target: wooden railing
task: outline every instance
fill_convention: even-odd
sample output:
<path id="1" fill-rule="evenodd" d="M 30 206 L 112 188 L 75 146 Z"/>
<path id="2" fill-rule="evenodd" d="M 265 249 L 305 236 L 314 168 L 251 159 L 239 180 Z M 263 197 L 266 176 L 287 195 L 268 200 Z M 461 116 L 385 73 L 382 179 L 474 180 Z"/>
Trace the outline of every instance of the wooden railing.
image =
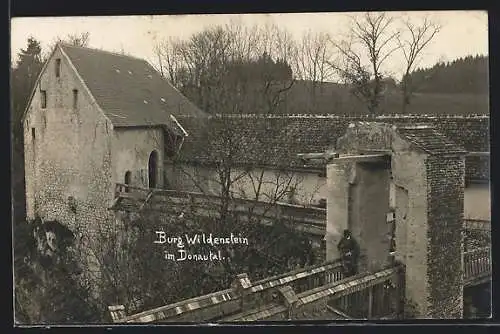
<path id="1" fill-rule="evenodd" d="M 376 273 L 362 274 L 344 279 L 339 272 L 339 265 L 337 261 L 324 265 L 311 267 L 258 281 L 247 287 L 244 292 L 233 289 L 229 289 L 190 299 L 137 314 L 115 319 L 114 322 L 131 323 L 170 322 L 175 321 L 245 321 L 278 319 L 302 319 L 307 320 L 316 319 L 315 313 L 328 311 L 333 309 L 338 314 L 345 314 L 344 318 L 367 319 L 394 318 L 401 310 L 403 287 L 403 276 L 402 267 L 398 266 L 382 270 Z M 289 291 L 295 301 L 293 305 L 285 303 L 278 296 L 284 289 Z"/>
<path id="2" fill-rule="evenodd" d="M 289 272 L 284 274 L 271 277 L 255 282 L 249 290 L 252 293 L 257 293 L 257 299 L 267 302 L 273 299 L 272 294 L 277 287 L 287 285 L 292 287 L 297 292 L 301 292 L 316 288 L 325 284 L 339 281 L 343 279 L 342 265 L 340 261 L 336 260 L 331 262 L 320 265 L 315 265 Z"/>
<path id="3" fill-rule="evenodd" d="M 136 202 L 138 205 L 129 207 L 130 210 L 140 210 L 147 207 L 152 210 L 166 211 L 171 210 L 177 211 L 189 207 L 192 214 L 202 216 L 211 216 L 217 214 L 217 210 L 223 203 L 221 196 L 200 193 L 171 190 L 144 188 L 117 183 L 115 189 L 115 196 L 117 200 L 122 199 L 130 199 Z M 302 206 L 279 202 L 274 203 L 237 198 L 231 198 L 229 210 L 242 219 L 258 218 L 261 223 L 271 225 L 278 219 L 299 224 L 294 227 L 309 233 L 319 235 L 323 235 L 326 228 L 326 209 L 306 206 Z"/>
<path id="4" fill-rule="evenodd" d="M 328 306 L 345 314 L 354 319 L 371 319 L 394 318 L 401 314 L 404 290 L 404 275 L 402 266 L 398 266 L 382 270 L 376 273 L 362 274 L 343 280 L 322 286 L 316 289 L 297 294 L 299 301 L 296 307 L 298 313 L 295 319 L 305 318 L 310 317 L 312 313 L 326 306 Z"/>
<path id="5" fill-rule="evenodd" d="M 488 279 L 491 275 L 491 247 L 485 247 L 476 249 L 470 251 L 464 252 L 464 286 L 472 285 L 478 281 L 480 281 L 485 278 Z"/>
<path id="6" fill-rule="evenodd" d="M 285 293 L 288 302 L 283 303 L 276 300 L 260 307 L 247 310 L 239 314 L 233 315 L 222 320 L 227 321 L 300 320 L 341 319 L 379 319 L 396 318 L 401 315 L 403 299 L 404 288 L 402 267 L 397 266 L 380 271 L 376 273 L 363 274 L 326 284 L 316 288 L 297 293 L 290 288 Z"/>
<path id="7" fill-rule="evenodd" d="M 179 302 L 125 317 L 114 317 L 115 322 L 143 323 L 177 321 L 206 321 L 224 317 L 226 315 L 242 312 L 242 308 L 250 309 L 270 303 L 276 298 L 276 290 L 287 285 L 293 287 L 296 291 L 301 292 L 313 289 L 325 284 L 339 281 L 343 278 L 341 265 L 339 261 L 333 261 L 325 264 L 316 265 L 296 270 L 254 282 L 245 289 L 244 296 L 232 289 L 228 289 L 202 296 L 185 300 Z M 119 306 L 112 306 L 113 310 Z"/>

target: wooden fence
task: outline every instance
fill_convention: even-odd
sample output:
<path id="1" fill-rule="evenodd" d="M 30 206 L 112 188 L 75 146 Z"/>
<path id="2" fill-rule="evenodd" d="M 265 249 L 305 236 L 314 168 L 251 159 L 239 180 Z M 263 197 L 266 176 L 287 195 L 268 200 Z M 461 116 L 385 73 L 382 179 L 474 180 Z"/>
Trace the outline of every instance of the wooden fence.
<path id="1" fill-rule="evenodd" d="M 464 285 L 467 286 L 473 285 L 483 281 L 491 278 L 491 247 L 485 247 L 476 249 L 470 251 L 464 252 Z"/>

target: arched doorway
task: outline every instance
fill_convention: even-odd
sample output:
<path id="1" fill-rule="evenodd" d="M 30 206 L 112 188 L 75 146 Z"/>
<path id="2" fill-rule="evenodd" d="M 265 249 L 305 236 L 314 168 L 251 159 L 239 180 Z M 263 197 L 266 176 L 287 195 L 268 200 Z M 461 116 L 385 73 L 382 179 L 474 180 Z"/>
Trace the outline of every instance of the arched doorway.
<path id="1" fill-rule="evenodd" d="M 157 187 L 158 167 L 158 154 L 156 151 L 152 151 L 149 158 L 148 168 L 148 172 L 149 188 L 155 188 Z"/>
<path id="2" fill-rule="evenodd" d="M 132 172 L 128 171 L 125 173 L 124 182 L 126 185 L 130 185 L 131 181 L 131 173 Z M 125 188 L 125 192 L 129 192 L 129 188 L 127 188 L 129 187 Z"/>

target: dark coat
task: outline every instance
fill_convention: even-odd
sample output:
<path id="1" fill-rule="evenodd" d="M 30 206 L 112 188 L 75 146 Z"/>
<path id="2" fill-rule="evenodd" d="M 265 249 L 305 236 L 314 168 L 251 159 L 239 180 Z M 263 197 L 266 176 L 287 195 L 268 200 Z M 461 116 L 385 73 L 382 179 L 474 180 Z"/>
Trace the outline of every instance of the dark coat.
<path id="1" fill-rule="evenodd" d="M 348 260 L 352 262 L 356 263 L 359 256 L 359 246 L 358 244 L 353 237 L 348 238 L 344 237 L 339 241 L 338 248 L 341 258 L 344 260 Z"/>

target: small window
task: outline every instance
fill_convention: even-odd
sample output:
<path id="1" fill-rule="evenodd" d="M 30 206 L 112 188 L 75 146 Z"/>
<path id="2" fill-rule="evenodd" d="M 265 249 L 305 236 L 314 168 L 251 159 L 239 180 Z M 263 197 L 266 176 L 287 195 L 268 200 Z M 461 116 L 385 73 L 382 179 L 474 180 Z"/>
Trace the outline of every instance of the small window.
<path id="1" fill-rule="evenodd" d="M 31 128 L 32 141 L 34 142 L 36 138 L 35 137 L 36 131 L 35 133 L 35 128 L 33 128 L 35 127 Z"/>
<path id="2" fill-rule="evenodd" d="M 55 74 L 58 79 L 60 76 L 61 59 L 56 59 L 55 64 Z"/>
<path id="3" fill-rule="evenodd" d="M 73 89 L 73 108 L 77 108 L 78 102 L 78 91 L 77 89 Z"/>
<path id="4" fill-rule="evenodd" d="M 47 95 L 45 90 L 41 90 L 41 108 L 45 109 L 47 106 Z"/>

